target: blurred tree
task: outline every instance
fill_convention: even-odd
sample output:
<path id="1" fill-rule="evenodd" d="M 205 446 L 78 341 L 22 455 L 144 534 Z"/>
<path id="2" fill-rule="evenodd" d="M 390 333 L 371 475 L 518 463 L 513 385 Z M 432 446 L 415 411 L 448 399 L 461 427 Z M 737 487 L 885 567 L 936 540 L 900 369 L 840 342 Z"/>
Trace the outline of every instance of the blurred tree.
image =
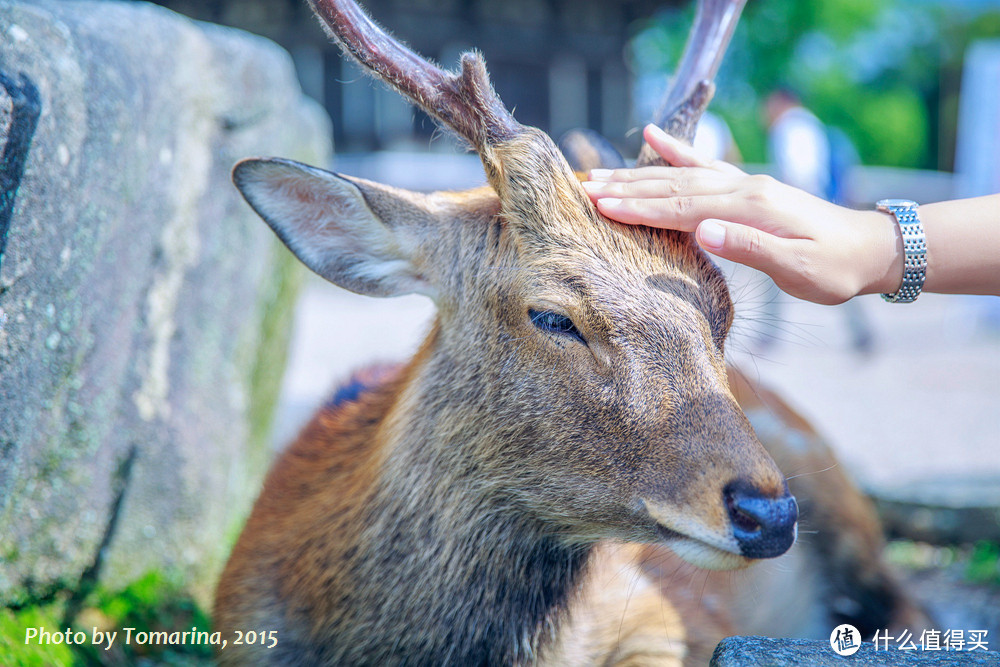
<path id="1" fill-rule="evenodd" d="M 951 169 L 962 58 L 968 44 L 977 39 L 1000 37 L 1000 6 L 994 3 L 977 7 L 955 2 L 915 2 L 896 0 L 873 3 L 868 0 L 754 0 L 748 3 L 718 78 L 719 92 L 712 108 L 727 120 L 747 162 L 763 161 L 766 156 L 766 133 L 760 111 L 763 97 L 782 84 L 798 91 L 806 105 L 825 122 L 842 128 L 855 143 L 865 164 Z M 693 6 L 682 10 L 668 10 L 639 25 L 630 44 L 629 59 L 641 86 L 664 79 L 678 61 L 693 14 Z M 654 96 L 639 92 L 637 99 Z"/>

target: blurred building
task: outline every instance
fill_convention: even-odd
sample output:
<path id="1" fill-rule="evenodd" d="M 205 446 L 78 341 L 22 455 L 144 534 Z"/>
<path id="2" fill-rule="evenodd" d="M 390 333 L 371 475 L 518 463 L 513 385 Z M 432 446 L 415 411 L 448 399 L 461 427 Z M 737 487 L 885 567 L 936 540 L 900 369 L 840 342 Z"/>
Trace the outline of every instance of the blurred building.
<path id="1" fill-rule="evenodd" d="M 1000 192 L 1000 161 L 997 157 L 1000 153 L 1000 40 L 974 42 L 966 56 L 962 81 L 956 154 L 955 171 L 959 178 L 958 195 L 968 197 Z"/>
<path id="2" fill-rule="evenodd" d="M 382 25 L 421 54 L 452 68 L 461 52 L 474 47 L 484 54 L 497 92 L 522 123 L 538 126 L 556 137 L 571 127 L 588 126 L 614 139 L 624 138 L 631 115 L 630 77 L 623 56 L 630 24 L 666 6 L 684 3 L 639 0 L 368 0 L 363 7 Z M 436 126 L 395 93 L 363 76 L 355 65 L 346 61 L 323 33 L 304 0 L 156 0 L 161 5 L 197 19 L 238 27 L 274 39 L 293 55 L 305 92 L 325 105 L 332 119 L 338 153 L 413 146 L 426 148 Z"/>

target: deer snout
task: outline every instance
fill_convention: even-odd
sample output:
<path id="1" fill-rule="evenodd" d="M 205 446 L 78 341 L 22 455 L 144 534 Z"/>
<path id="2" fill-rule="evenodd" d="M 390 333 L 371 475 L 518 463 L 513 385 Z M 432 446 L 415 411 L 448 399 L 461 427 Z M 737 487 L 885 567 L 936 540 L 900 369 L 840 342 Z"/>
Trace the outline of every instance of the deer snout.
<path id="1" fill-rule="evenodd" d="M 741 555 L 750 559 L 772 558 L 783 555 L 796 540 L 798 512 L 796 500 L 786 489 L 783 495 L 775 498 L 768 497 L 746 482 L 738 481 L 726 486 L 723 492 L 724 501 L 731 522 L 733 535 L 740 549 Z"/>

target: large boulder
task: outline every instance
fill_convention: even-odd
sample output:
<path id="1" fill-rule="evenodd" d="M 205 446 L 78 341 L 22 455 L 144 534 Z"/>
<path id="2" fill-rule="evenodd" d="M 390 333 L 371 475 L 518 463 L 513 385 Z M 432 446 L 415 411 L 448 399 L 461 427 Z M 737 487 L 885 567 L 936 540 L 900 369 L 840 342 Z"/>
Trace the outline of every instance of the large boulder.
<path id="1" fill-rule="evenodd" d="M 322 165 L 330 158 L 329 118 L 300 92 L 288 54 L 260 37 L 192 21 L 147 3 L 0 0 L 0 254 L 0 578 L 0 608 L 102 583 L 114 588 L 153 570 L 177 574 L 205 602 L 269 459 L 267 432 L 282 366 L 298 270 L 230 184 L 231 165 L 244 156 L 274 154 Z"/>

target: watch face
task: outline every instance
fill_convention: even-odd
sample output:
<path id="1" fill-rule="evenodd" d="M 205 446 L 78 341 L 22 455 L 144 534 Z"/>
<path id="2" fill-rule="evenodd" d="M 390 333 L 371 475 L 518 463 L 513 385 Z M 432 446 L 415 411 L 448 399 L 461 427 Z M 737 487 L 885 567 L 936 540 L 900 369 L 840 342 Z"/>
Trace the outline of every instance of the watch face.
<path id="1" fill-rule="evenodd" d="M 909 207 L 914 207 L 918 205 L 916 202 L 906 199 L 884 199 L 877 202 L 876 206 L 880 209 L 886 209 L 898 207 L 904 208 Z"/>

